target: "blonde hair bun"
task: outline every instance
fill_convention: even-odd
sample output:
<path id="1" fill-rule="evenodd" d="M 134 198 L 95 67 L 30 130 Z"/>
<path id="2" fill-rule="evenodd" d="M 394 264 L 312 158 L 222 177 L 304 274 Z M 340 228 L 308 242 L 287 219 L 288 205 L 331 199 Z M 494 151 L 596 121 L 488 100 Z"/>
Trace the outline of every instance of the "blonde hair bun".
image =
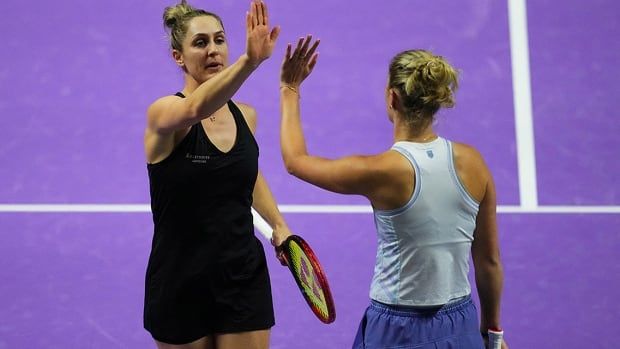
<path id="1" fill-rule="evenodd" d="M 443 57 L 435 55 L 428 51 L 422 50 L 408 50 L 398 54 L 391 60 L 389 76 L 389 87 L 396 89 L 400 94 L 407 117 L 414 122 L 431 121 L 435 113 L 442 107 L 450 108 L 455 105 L 454 94 L 458 86 L 458 73 Z"/>

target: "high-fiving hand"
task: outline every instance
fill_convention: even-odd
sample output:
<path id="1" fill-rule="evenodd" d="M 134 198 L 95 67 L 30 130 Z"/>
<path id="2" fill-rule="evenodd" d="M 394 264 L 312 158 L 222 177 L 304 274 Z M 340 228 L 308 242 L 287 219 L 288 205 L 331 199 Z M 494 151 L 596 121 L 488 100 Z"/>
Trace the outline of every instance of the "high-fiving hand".
<path id="1" fill-rule="evenodd" d="M 250 9 L 246 14 L 246 34 L 247 38 L 246 47 L 246 53 L 251 63 L 257 66 L 262 62 L 271 56 L 271 55 L 280 32 L 280 27 L 277 26 L 270 30 L 267 6 L 262 0 L 253 0 L 250 5 Z"/>
<path id="2" fill-rule="evenodd" d="M 291 54 L 292 46 L 289 42 L 281 69 L 281 77 L 280 82 L 282 86 L 287 86 L 296 90 L 305 79 L 312 71 L 318 59 L 318 52 L 315 52 L 320 42 L 318 39 L 309 47 L 313 37 L 309 35 L 305 38 L 300 38 L 294 51 Z"/>

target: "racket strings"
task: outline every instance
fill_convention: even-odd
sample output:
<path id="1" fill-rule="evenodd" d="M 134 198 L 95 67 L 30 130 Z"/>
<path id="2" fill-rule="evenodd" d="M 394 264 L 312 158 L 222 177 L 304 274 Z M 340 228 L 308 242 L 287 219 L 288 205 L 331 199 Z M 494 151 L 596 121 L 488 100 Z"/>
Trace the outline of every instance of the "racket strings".
<path id="1" fill-rule="evenodd" d="M 321 286 L 320 280 L 316 273 L 312 264 L 307 258 L 302 249 L 298 244 L 291 242 L 289 245 L 289 253 L 293 271 L 297 276 L 299 278 L 303 293 L 304 293 L 312 308 L 320 313 L 322 317 L 327 318 L 329 317 L 329 311 L 324 291 Z"/>

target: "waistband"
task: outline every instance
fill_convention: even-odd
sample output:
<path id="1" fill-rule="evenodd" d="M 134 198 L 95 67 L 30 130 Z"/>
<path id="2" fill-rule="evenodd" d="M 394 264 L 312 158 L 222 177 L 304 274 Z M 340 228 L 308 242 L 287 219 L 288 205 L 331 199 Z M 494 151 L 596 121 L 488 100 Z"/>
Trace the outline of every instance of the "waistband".
<path id="1" fill-rule="evenodd" d="M 432 314 L 444 314 L 460 310 L 473 304 L 470 294 L 452 302 L 442 305 L 427 307 L 408 306 L 396 305 L 391 305 L 379 302 L 375 300 L 371 299 L 369 308 L 375 311 L 388 314 L 413 317 L 418 316 L 426 316 Z"/>

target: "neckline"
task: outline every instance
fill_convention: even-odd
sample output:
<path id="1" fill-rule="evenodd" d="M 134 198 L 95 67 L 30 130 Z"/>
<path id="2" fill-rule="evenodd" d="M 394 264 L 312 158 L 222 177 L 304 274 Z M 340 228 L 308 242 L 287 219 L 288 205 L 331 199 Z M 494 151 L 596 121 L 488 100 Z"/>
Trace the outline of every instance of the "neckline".
<path id="1" fill-rule="evenodd" d="M 230 99 L 227 103 L 228 109 L 232 115 L 234 121 L 235 127 L 235 138 L 233 144 L 229 150 L 225 151 L 221 150 L 209 137 L 207 132 L 202 123 L 203 119 L 198 122 L 200 128 L 206 140 L 212 145 L 215 150 L 221 154 L 228 154 L 232 152 L 238 144 L 239 136 L 239 123 L 231 105 L 232 101 Z"/>
<path id="2" fill-rule="evenodd" d="M 437 135 L 438 136 L 434 139 L 429 141 L 423 142 L 418 142 L 406 140 L 401 140 L 394 143 L 408 143 L 416 145 L 425 146 L 433 145 L 443 139 L 441 136 Z"/>

